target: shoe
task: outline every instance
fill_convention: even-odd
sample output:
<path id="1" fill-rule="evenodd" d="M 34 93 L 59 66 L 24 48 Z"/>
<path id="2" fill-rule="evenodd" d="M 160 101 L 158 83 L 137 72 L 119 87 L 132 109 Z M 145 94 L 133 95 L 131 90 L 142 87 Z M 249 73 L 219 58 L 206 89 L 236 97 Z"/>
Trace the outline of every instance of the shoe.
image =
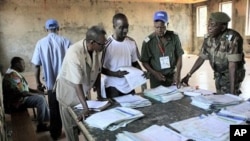
<path id="1" fill-rule="evenodd" d="M 45 124 L 38 124 L 37 127 L 36 133 L 37 131 L 37 133 L 42 132 L 49 131 L 49 126 L 48 126 Z"/>

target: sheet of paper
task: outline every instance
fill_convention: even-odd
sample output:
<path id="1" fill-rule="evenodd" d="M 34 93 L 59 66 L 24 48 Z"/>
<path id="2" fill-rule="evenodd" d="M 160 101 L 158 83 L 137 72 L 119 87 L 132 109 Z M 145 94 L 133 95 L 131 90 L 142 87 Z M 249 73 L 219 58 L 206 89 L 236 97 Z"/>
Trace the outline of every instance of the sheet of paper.
<path id="1" fill-rule="evenodd" d="M 120 67 L 119 70 L 124 71 L 130 72 L 126 75 L 125 76 L 125 77 L 131 89 L 134 89 L 138 87 L 147 82 L 147 79 L 143 76 L 144 72 L 141 70 L 134 67 L 128 66 L 124 66 L 126 67 Z"/>
<path id="2" fill-rule="evenodd" d="M 108 104 L 108 101 L 101 101 L 91 100 L 87 100 L 87 104 L 90 109 L 97 109 L 102 107 Z M 80 104 L 76 105 L 75 108 L 79 109 L 83 109 L 81 102 Z"/>

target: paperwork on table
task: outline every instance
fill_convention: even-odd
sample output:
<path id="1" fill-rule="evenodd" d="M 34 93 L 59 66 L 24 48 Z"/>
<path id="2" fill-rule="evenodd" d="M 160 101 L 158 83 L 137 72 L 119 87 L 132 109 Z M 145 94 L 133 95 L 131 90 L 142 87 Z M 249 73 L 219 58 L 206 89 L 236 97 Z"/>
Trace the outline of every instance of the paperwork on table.
<path id="1" fill-rule="evenodd" d="M 199 107 L 206 110 L 215 110 L 220 109 L 227 106 L 238 104 L 244 101 L 243 100 L 241 97 L 230 94 L 224 94 L 222 95 L 205 95 L 207 96 L 202 95 L 194 97 L 191 97 L 192 101 L 191 102 L 192 105 Z"/>
<path id="2" fill-rule="evenodd" d="M 142 97 L 142 96 L 134 94 L 135 95 L 130 94 L 129 95 L 119 96 L 120 97 L 116 97 L 113 99 L 117 102 L 123 107 L 135 108 L 149 106 L 153 104 L 147 99 Z"/>
<path id="3" fill-rule="evenodd" d="M 197 117 L 195 117 L 180 121 L 171 124 L 169 125 L 179 131 L 182 135 L 187 137 L 188 138 L 198 141 L 229 141 L 230 124 L 231 125 L 244 124 L 245 122 L 241 120 L 237 120 L 220 116 L 218 116 L 215 114 L 210 114 L 212 115 L 204 116 L 204 115 Z"/>
<path id="4" fill-rule="evenodd" d="M 179 92 L 176 86 L 174 86 L 166 87 L 161 85 L 155 88 L 150 89 L 146 89 L 144 92 L 144 95 L 153 99 L 161 102 L 164 103 L 171 101 L 177 100 L 182 98 L 183 96 L 180 91 Z"/>
<path id="5" fill-rule="evenodd" d="M 89 109 L 95 111 L 101 111 L 105 109 L 109 106 L 111 105 L 109 101 L 102 101 L 92 100 L 88 100 L 86 101 Z M 77 105 L 73 108 L 79 109 L 83 109 L 83 107 L 81 103 Z"/>
<path id="6" fill-rule="evenodd" d="M 116 141 L 186 141 L 189 139 L 182 135 L 164 126 L 155 125 L 151 125 L 151 126 L 139 132 L 135 133 L 130 132 L 126 131 L 121 132 L 123 133 L 118 133 L 116 136 Z"/>
<path id="7" fill-rule="evenodd" d="M 89 126 L 99 128 L 103 130 L 107 129 L 111 131 L 113 131 L 121 127 L 124 127 L 129 123 L 135 120 L 144 116 L 144 114 L 140 111 L 135 109 L 124 107 L 116 107 L 111 109 L 96 113 L 87 118 L 85 121 Z"/>

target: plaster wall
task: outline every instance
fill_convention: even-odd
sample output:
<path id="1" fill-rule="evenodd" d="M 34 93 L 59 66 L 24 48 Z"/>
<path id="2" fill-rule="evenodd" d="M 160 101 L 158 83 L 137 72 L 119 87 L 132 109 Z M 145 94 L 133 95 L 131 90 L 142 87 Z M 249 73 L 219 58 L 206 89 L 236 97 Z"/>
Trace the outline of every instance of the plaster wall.
<path id="1" fill-rule="evenodd" d="M 47 35 L 46 31 L 44 29 L 44 23 L 49 18 L 54 18 L 58 20 L 60 25 L 60 34 L 70 39 L 73 43 L 85 37 L 86 30 L 93 25 L 103 25 L 109 35 L 111 35 L 113 30 L 112 25 L 112 17 L 116 12 L 121 12 L 127 15 L 130 25 L 128 35 L 136 40 L 140 52 L 143 39 L 154 30 L 152 21 L 153 15 L 156 10 L 166 10 L 169 15 L 169 29 L 178 33 L 184 49 L 190 48 L 192 43 L 191 34 L 192 23 L 191 12 L 191 5 L 187 4 L 156 3 L 122 2 L 110 2 L 106 0 L 0 0 L 0 55 L 1 57 L 0 62 L 3 66 L 3 70 L 5 71 L 9 65 L 10 59 L 14 56 L 19 56 L 25 59 L 26 65 L 26 71 L 32 71 L 33 69 L 32 64 L 30 63 L 36 42 L 41 38 Z"/>

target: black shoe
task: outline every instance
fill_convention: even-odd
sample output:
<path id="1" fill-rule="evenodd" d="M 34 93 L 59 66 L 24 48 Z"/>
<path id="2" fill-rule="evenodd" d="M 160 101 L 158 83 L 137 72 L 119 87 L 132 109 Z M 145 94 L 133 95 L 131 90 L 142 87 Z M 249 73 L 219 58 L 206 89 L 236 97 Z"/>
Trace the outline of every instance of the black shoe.
<path id="1" fill-rule="evenodd" d="M 42 132 L 49 131 L 49 127 L 45 124 L 38 124 L 37 127 L 36 133 L 37 131 L 37 133 Z"/>

